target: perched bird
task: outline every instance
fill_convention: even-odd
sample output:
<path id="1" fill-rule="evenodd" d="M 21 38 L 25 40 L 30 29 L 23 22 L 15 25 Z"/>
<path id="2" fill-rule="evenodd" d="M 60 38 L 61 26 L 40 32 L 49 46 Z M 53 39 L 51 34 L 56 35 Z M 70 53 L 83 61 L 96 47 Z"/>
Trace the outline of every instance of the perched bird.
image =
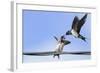
<path id="1" fill-rule="evenodd" d="M 54 53 L 53 57 L 58 56 L 58 60 L 60 57 L 60 55 L 63 51 L 64 46 L 70 44 L 68 43 L 72 43 L 69 41 L 64 39 L 66 38 L 63 36 L 62 35 L 58 41 L 58 38 L 54 36 L 54 37 L 57 41 L 58 43 L 55 49 L 55 55 Z"/>
<path id="2" fill-rule="evenodd" d="M 82 39 L 84 41 L 86 41 L 86 38 L 80 34 L 80 31 L 84 23 L 86 22 L 87 14 L 86 14 L 79 20 L 80 19 L 76 16 L 75 15 L 73 22 L 72 21 L 72 26 L 71 30 L 67 31 L 66 34 L 67 35 L 73 35 L 74 37 Z"/>

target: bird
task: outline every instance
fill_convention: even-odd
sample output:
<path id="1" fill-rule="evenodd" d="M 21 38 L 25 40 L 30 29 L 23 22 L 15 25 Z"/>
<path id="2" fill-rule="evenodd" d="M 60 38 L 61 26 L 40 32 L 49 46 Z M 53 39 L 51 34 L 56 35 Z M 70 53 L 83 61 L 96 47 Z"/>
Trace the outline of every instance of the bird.
<path id="1" fill-rule="evenodd" d="M 85 24 L 86 20 L 88 14 L 86 13 L 80 20 L 76 15 L 74 18 L 72 24 L 71 30 L 68 30 L 66 33 L 66 35 L 72 35 L 76 38 L 82 39 L 82 40 L 86 42 L 86 37 L 82 36 L 80 33 L 82 26 Z"/>
<path id="2" fill-rule="evenodd" d="M 71 42 L 67 40 L 66 41 L 64 36 L 59 37 L 61 38 L 59 40 L 55 35 L 54 37 L 58 43 L 55 49 L 55 54 L 53 56 L 55 59 L 55 56 L 58 56 L 58 60 L 60 57 L 60 55 L 63 51 L 64 46 L 70 44 Z"/>

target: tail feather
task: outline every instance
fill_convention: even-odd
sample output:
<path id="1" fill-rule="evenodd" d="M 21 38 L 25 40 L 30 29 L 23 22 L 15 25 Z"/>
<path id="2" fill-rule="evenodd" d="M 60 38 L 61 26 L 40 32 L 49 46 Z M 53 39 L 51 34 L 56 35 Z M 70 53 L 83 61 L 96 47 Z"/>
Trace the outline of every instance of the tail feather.
<path id="1" fill-rule="evenodd" d="M 60 55 L 58 54 L 54 54 L 53 57 L 54 59 L 56 55 L 58 58 L 59 59 L 60 59 Z"/>
<path id="2" fill-rule="evenodd" d="M 79 35 L 79 38 L 83 40 L 85 43 L 86 41 L 86 37 L 85 37 L 81 35 Z"/>

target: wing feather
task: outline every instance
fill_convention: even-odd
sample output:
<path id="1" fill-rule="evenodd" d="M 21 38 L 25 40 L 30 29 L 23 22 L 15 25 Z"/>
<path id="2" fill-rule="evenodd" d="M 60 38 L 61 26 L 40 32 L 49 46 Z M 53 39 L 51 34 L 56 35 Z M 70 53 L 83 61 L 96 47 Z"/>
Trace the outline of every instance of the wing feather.
<path id="1" fill-rule="evenodd" d="M 73 21 L 72 24 L 72 30 L 73 28 L 76 32 L 78 29 L 77 30 L 79 19 L 77 16 L 75 16 Z"/>
<path id="2" fill-rule="evenodd" d="M 58 42 L 58 39 L 55 35 L 54 37 Z"/>
<path id="3" fill-rule="evenodd" d="M 64 40 L 64 44 L 67 45 L 71 43 L 70 41 L 66 40 Z"/>
<path id="4" fill-rule="evenodd" d="M 77 32 L 79 33 L 84 23 L 86 22 L 87 14 L 86 14 L 83 16 L 83 19 L 82 17 L 78 23 L 78 24 L 77 29 L 78 27 Z"/>

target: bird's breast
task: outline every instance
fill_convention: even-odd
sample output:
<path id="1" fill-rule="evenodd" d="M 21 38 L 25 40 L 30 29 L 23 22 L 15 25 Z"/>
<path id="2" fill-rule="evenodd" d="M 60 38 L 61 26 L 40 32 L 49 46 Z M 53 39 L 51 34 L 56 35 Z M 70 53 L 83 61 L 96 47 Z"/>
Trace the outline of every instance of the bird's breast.
<path id="1" fill-rule="evenodd" d="M 79 34 L 73 29 L 72 28 L 71 32 L 74 37 L 78 37 Z"/>
<path id="2" fill-rule="evenodd" d="M 57 53 L 61 53 L 63 51 L 64 43 L 58 43 L 55 50 Z"/>

